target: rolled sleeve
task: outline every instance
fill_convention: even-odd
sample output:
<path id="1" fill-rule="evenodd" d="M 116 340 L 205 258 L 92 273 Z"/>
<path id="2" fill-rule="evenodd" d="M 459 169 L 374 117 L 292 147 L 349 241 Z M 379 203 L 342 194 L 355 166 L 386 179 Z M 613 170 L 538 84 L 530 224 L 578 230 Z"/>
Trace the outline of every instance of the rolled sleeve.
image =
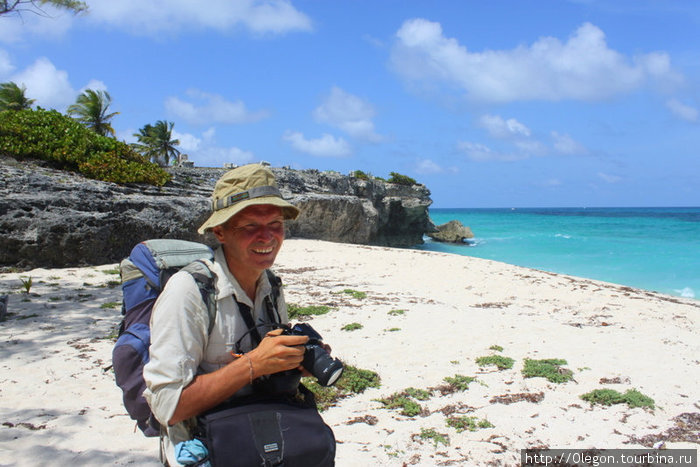
<path id="1" fill-rule="evenodd" d="M 144 377 L 147 387 L 143 394 L 156 418 L 165 426 L 172 417 L 178 404 L 181 392 L 195 377 L 206 347 L 208 338 L 208 315 L 197 286 L 191 275 L 185 272 L 178 272 L 169 280 L 167 285 L 155 303 L 151 318 L 151 336 L 150 359 L 144 368 Z"/>

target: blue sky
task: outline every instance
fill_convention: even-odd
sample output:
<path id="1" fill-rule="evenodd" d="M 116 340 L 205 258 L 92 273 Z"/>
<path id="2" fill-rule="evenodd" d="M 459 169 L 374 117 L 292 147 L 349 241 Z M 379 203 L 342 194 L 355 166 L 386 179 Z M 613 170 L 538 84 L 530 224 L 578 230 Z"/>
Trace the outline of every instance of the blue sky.
<path id="1" fill-rule="evenodd" d="M 646 206 L 700 206 L 700 3 L 695 0 L 536 0 L 526 1 L 294 0 L 212 0 L 204 3 L 191 0 L 87 0 L 89 13 L 77 16 L 47 9 L 48 18 L 29 14 L 0 16 L 0 82 L 13 81 L 26 85 L 27 95 L 43 107 L 64 111 L 85 88 L 108 90 L 119 115 L 112 121 L 118 137 L 130 143 L 138 129 L 157 120 L 172 121 L 182 150 L 199 166 L 221 167 L 226 161 L 239 164 L 264 160 L 276 166 L 349 172 L 358 169 L 384 178 L 393 171 L 411 176 L 431 189 L 435 207 Z"/>

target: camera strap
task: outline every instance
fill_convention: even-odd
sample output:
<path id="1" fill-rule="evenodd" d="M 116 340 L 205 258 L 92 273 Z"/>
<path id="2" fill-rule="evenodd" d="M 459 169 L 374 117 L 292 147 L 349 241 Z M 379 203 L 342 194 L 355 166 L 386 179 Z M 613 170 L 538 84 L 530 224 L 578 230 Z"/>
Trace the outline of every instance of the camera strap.
<path id="1" fill-rule="evenodd" d="M 250 333 L 252 341 L 251 348 L 255 348 L 263 340 L 258 328 L 263 327 L 267 327 L 274 329 L 281 327 L 281 317 L 276 307 L 276 303 L 280 295 L 281 281 L 277 276 L 268 269 L 266 273 L 271 286 L 271 294 L 264 297 L 265 309 L 270 324 L 264 324 L 256 325 L 251 309 L 248 305 L 235 300 L 241 315 L 248 329 L 237 341 L 234 347 L 236 353 L 241 353 L 241 341 Z"/>

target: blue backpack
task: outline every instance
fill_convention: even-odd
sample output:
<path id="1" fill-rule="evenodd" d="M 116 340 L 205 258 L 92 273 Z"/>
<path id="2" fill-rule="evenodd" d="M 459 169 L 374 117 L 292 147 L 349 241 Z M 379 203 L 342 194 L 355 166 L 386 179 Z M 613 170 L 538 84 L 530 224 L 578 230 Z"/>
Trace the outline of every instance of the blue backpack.
<path id="1" fill-rule="evenodd" d="M 123 301 L 122 309 L 123 319 L 120 326 L 118 339 L 113 349 L 113 367 L 117 385 L 122 389 L 124 406 L 131 417 L 146 436 L 160 436 L 160 426 L 143 396 L 146 385 L 143 376 L 144 365 L 149 361 L 150 333 L 149 323 L 154 303 L 170 277 L 181 269 L 191 273 L 197 284 L 209 314 L 209 334 L 213 328 L 216 315 L 216 303 L 213 276 L 209 268 L 203 260 L 213 260 L 213 252 L 207 245 L 181 240 L 157 239 L 144 241 L 135 246 L 128 257 L 121 262 L 120 269 L 122 283 Z"/>

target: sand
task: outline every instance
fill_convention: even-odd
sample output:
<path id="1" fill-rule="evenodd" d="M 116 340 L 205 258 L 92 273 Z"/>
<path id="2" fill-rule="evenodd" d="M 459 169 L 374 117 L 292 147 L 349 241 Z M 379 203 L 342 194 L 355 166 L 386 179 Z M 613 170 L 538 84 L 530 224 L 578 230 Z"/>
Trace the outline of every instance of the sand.
<path id="1" fill-rule="evenodd" d="M 700 302 L 586 279 L 538 271 L 485 260 L 431 252 L 340 244 L 289 238 L 280 253 L 275 269 L 284 280 L 287 302 L 299 305 L 328 305 L 332 311 L 308 321 L 333 348 L 333 354 L 349 364 L 379 373 L 381 386 L 342 400 L 322 414 L 338 439 L 337 466 L 398 465 L 518 465 L 522 448 L 640 448 L 655 445 L 667 448 L 698 448 L 700 423 Z M 115 264 L 84 268 L 44 269 L 0 274 L 0 294 L 9 293 L 8 318 L 0 324 L 0 465 L 159 465 L 157 440 L 143 437 L 126 413 L 109 367 L 120 311 L 121 293 Z M 654 400 L 655 408 L 591 405 L 579 396 L 602 387 L 623 392 L 634 388 Z M 557 384 L 541 377 L 525 378 L 522 372 L 525 359 L 563 359 L 562 372 L 572 371 L 573 380 Z M 386 408 L 378 401 L 411 387 L 430 392 L 428 400 L 418 401 L 423 412 L 413 417 Z M 476 358 L 497 354 L 515 360 L 511 370 L 476 364 Z M 460 375 L 476 378 L 466 390 L 447 392 L 445 378 Z M 447 425 L 448 419 L 471 417 L 485 426 L 461 431 Z M 365 298 L 354 298 L 346 289 L 367 293 Z M 33 278 L 27 295 L 21 278 Z M 356 322 L 362 327 L 351 331 L 341 328 Z"/>

